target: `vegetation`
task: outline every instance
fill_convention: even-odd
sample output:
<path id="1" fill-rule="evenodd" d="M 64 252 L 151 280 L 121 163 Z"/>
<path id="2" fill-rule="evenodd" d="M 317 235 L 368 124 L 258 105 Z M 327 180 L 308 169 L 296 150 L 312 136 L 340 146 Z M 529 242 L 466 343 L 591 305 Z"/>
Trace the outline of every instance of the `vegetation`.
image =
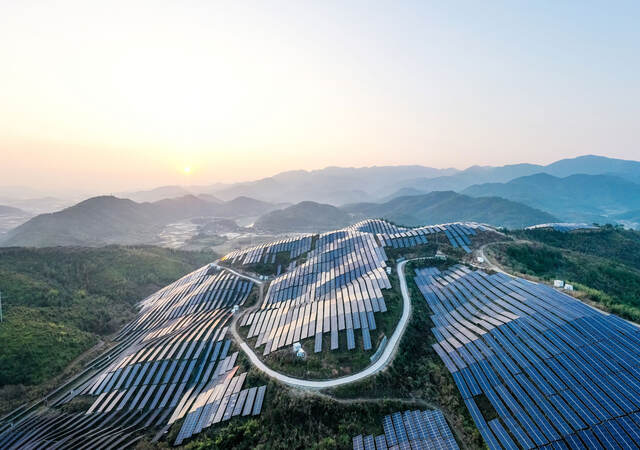
<path id="1" fill-rule="evenodd" d="M 619 262 L 640 270 L 640 231 L 634 230 L 626 230 L 619 226 L 605 225 L 595 231 L 562 232 L 542 229 L 530 230 L 521 230 L 509 233 L 514 237 L 543 243 L 549 246 L 578 252 L 594 256 L 614 259 Z"/>
<path id="2" fill-rule="evenodd" d="M 382 418 L 386 415 L 399 410 L 426 408 L 423 402 L 410 400 L 405 401 L 380 399 L 338 400 L 321 393 L 306 392 L 291 389 L 269 379 L 250 365 L 241 352 L 238 358 L 241 372 L 248 371 L 245 386 L 268 385 L 261 414 L 257 417 L 238 417 L 206 429 L 182 447 L 188 449 L 226 449 L 230 448 L 245 449 L 295 448 L 314 449 L 352 449 L 352 437 L 359 434 L 383 434 Z M 162 442 L 155 444 L 144 441 L 137 446 L 138 449 L 167 448 L 174 442 L 181 425 L 179 422 L 171 428 Z"/>
<path id="3" fill-rule="evenodd" d="M 490 254 L 502 265 L 515 272 L 540 278 L 544 280 L 561 279 L 573 284 L 578 291 L 574 294 L 581 298 L 595 303 L 607 311 L 636 322 L 640 322 L 640 270 L 634 266 L 637 255 L 628 255 L 620 241 L 624 241 L 629 232 L 614 229 L 603 232 L 587 233 L 565 233 L 573 236 L 559 237 L 556 232 L 533 235 L 540 240 L 548 236 L 549 242 L 566 247 L 562 248 L 538 242 L 520 242 L 495 244 L 489 248 Z M 633 239 L 637 238 L 637 232 L 632 232 L 626 243 L 631 253 L 633 250 Z M 566 248 L 580 249 L 581 251 L 564 249 Z"/>
<path id="4" fill-rule="evenodd" d="M 361 371 L 367 366 L 371 364 L 370 358 L 379 347 L 384 336 L 390 337 L 394 330 L 402 314 L 402 302 L 397 275 L 393 274 L 389 276 L 393 289 L 383 291 L 387 312 L 375 314 L 376 324 L 376 330 L 370 330 L 372 349 L 368 351 L 363 351 L 363 339 L 358 329 L 354 331 L 356 349 L 347 351 L 346 332 L 339 332 L 339 350 L 331 350 L 330 333 L 324 333 L 322 352 L 314 353 L 315 342 L 314 338 L 309 338 L 301 342 L 307 356 L 303 361 L 294 355 L 291 346 L 287 346 L 272 353 L 262 359 L 268 366 L 277 371 L 296 377 L 308 379 L 326 379 L 344 376 Z M 241 327 L 238 331 L 245 339 L 250 327 Z M 251 345 L 255 344 L 256 338 L 249 339 Z M 261 357 L 260 351 L 255 352 Z"/>
<path id="5" fill-rule="evenodd" d="M 453 260 L 436 262 L 432 261 L 427 262 L 421 261 L 409 262 L 405 269 L 405 273 L 412 300 L 412 317 L 403 337 L 392 365 L 382 372 L 373 377 L 334 389 L 331 394 L 343 399 L 368 398 L 399 398 L 420 400 L 431 404 L 433 408 L 438 408 L 442 410 L 459 440 L 471 448 L 484 448 L 484 443 L 468 412 L 452 377 L 432 347 L 436 339 L 430 331 L 433 325 L 430 319 L 430 311 L 414 281 L 414 268 L 426 265 L 434 265 L 443 269 L 452 264 Z"/>
<path id="6" fill-rule="evenodd" d="M 413 226 L 461 221 L 472 221 L 513 228 L 519 228 L 535 224 L 557 221 L 554 216 L 542 211 L 523 204 L 497 197 L 481 197 L 475 198 L 449 191 L 436 191 L 422 195 L 408 196 L 395 198 L 385 203 L 360 203 L 343 206 L 343 210 L 353 214 L 357 217 L 380 217 Z"/>
<path id="7" fill-rule="evenodd" d="M 134 316 L 136 302 L 187 273 L 215 259 L 212 252 L 185 252 L 152 247 L 111 247 L 100 248 L 46 248 L 40 249 L 8 248 L 0 249 L 0 287 L 3 297 L 4 322 L 0 326 L 0 387 L 8 385 L 36 385 L 56 375 L 73 360 L 104 337 L 116 331 Z M 8 391 L 24 394 L 24 389 L 8 388 L 2 391 L 0 402 L 9 401 Z"/>

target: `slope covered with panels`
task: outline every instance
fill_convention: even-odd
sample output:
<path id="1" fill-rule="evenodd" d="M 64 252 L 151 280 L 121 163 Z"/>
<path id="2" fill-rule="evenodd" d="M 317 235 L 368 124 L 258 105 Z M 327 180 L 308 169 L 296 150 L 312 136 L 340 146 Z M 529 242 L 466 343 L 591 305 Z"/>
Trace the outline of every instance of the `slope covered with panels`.
<path id="1" fill-rule="evenodd" d="M 459 448 L 451 431 L 441 411 L 437 410 L 422 411 L 416 410 L 399 412 L 385 416 L 383 420 L 383 427 L 384 433 L 375 437 L 371 435 L 358 435 L 353 438 L 353 450 L 385 450 L 389 449 L 416 450 L 438 449 L 447 450 L 455 450 Z"/>
<path id="2" fill-rule="evenodd" d="M 308 253 L 306 261 L 271 282 L 263 303 L 258 311 L 247 316 L 240 325 L 249 326 L 248 338 L 257 337 L 256 347 L 264 346 L 264 355 L 307 337 L 315 337 L 315 352 L 322 351 L 322 334 L 331 333 L 331 349 L 338 349 L 338 332 L 346 329 L 348 349 L 355 349 L 355 330 L 361 330 L 365 351 L 372 347 L 369 330 L 376 329 L 374 313 L 387 311 L 381 289 L 392 287 L 384 269 L 386 256 L 383 249 L 377 243 L 372 234 L 345 229 L 319 235 L 314 249 Z"/>
<path id="3" fill-rule="evenodd" d="M 436 238 L 439 233 L 444 233 L 448 241 L 454 248 L 462 248 L 466 253 L 470 253 L 471 237 L 476 235 L 476 230 L 483 231 L 489 230 L 488 227 L 474 223 L 453 223 L 410 228 L 395 225 L 380 219 L 367 219 L 351 226 L 350 228 L 356 230 L 375 234 L 382 245 L 387 247 L 400 248 L 412 247 L 417 245 L 426 244 L 430 238 Z"/>
<path id="4" fill-rule="evenodd" d="M 314 235 L 306 234 L 300 236 L 276 241 L 232 252 L 224 256 L 221 261 L 233 264 L 238 264 L 245 265 L 258 263 L 271 264 L 275 263 L 277 254 L 281 252 L 288 252 L 290 259 L 294 259 L 311 249 L 312 237 Z"/>
<path id="5" fill-rule="evenodd" d="M 551 445 L 555 448 L 636 448 L 640 438 L 640 329 L 612 315 L 605 315 L 564 294 L 549 287 L 499 273 L 492 275 L 456 266 L 443 273 L 434 268 L 416 270 L 416 282 L 432 310 L 433 332 L 438 341 L 434 347 L 453 377 L 472 417 L 490 449 L 533 448 Z"/>
<path id="6" fill-rule="evenodd" d="M 132 429 L 139 430 L 146 427 L 165 426 L 185 417 L 178 438 L 180 442 L 210 425 L 244 413 L 259 414 L 265 387 L 258 389 L 259 395 L 248 396 L 248 389 L 242 389 L 246 375 L 237 373 L 236 361 L 238 354 L 230 352 L 231 341 L 225 338 L 234 306 L 244 304 L 251 290 L 252 283 L 212 266 L 205 266 L 157 292 L 140 302 L 140 311 L 136 318 L 124 328 L 116 339 L 117 345 L 91 363 L 88 372 L 90 376 L 58 399 L 52 406 L 60 406 L 81 395 L 93 400 L 81 420 L 65 422 L 69 435 L 78 434 L 74 424 L 89 423 L 98 429 L 111 421 L 122 429 L 122 436 Z M 75 448 L 75 444 L 61 436 L 44 433 L 31 438 L 32 445 L 41 444 L 43 439 L 52 440 L 59 444 L 59 448 Z M 89 448 L 108 448 L 107 442 L 92 440 Z M 17 433 L 15 429 L 7 432 L 3 438 Z M 36 415 L 28 420 L 47 420 Z M 242 411 L 238 404 L 242 395 Z"/>

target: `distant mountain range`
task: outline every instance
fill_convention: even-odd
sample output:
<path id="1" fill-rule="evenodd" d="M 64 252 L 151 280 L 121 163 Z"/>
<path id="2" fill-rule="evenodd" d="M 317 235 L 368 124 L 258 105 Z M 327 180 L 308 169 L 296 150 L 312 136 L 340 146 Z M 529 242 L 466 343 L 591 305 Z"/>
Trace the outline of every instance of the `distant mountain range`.
<path id="1" fill-rule="evenodd" d="M 640 162 L 589 155 L 558 161 L 548 165 L 522 164 L 488 167 L 473 166 L 465 170 L 431 168 L 420 166 L 393 166 L 354 168 L 330 167 L 322 170 L 285 172 L 255 181 L 223 185 L 218 183 L 207 186 L 165 186 L 150 190 L 125 193 L 126 199 L 110 196 L 92 198 L 56 213 L 39 215 L 24 223 L 25 216 L 6 223 L 15 228 L 4 234 L 0 223 L 0 237 L 5 245 L 101 245 L 111 243 L 146 243 L 166 224 L 200 216 L 229 218 L 258 217 L 254 229 L 272 232 L 319 231 L 338 228 L 362 217 L 382 217 L 409 225 L 431 224 L 462 220 L 478 221 L 511 228 L 553 221 L 614 222 L 636 227 L 640 222 Z M 31 212 L 59 210 L 53 206 L 66 201 L 55 198 L 4 200 L 0 198 L 0 204 Z M 16 193 L 14 187 L 4 193 Z M 243 222 L 250 225 L 252 219 Z"/>
<path id="2" fill-rule="evenodd" d="M 558 221 L 555 217 L 543 211 L 512 201 L 496 197 L 487 197 L 475 198 L 450 191 L 441 191 L 422 195 L 398 197 L 384 203 L 361 203 L 343 206 L 341 209 L 349 213 L 362 218 L 385 218 L 400 224 L 413 226 L 444 223 L 459 221 L 472 221 L 510 228 L 519 228 L 540 223 Z"/>
<path id="3" fill-rule="evenodd" d="M 561 178 L 541 173 L 524 177 L 520 177 L 505 183 L 488 183 L 471 186 L 461 192 L 476 197 L 496 196 L 519 202 L 548 212 L 566 221 L 606 222 L 611 220 L 611 216 L 640 208 L 640 185 L 629 181 L 619 176 L 607 175 L 573 175 Z"/>
<path id="4" fill-rule="evenodd" d="M 413 226 L 444 223 L 455 221 L 472 221 L 510 228 L 520 228 L 534 224 L 557 221 L 555 217 L 547 213 L 516 202 L 494 197 L 475 198 L 449 191 L 445 191 L 413 196 L 398 197 L 383 203 L 358 203 L 338 207 L 306 201 L 283 209 L 270 212 L 259 218 L 253 228 L 264 231 L 281 233 L 290 232 L 319 232 L 346 226 L 365 218 L 384 218 L 405 225 Z"/>
<path id="5" fill-rule="evenodd" d="M 27 213 L 21 209 L 9 206 L 0 205 L 0 216 L 13 215 L 27 215 Z"/>
<path id="6" fill-rule="evenodd" d="M 242 195 L 271 202 L 287 202 L 296 203 L 302 201 L 312 201 L 337 205 L 358 201 L 379 199 L 392 186 L 396 186 L 404 181 L 421 177 L 447 176 L 456 173 L 457 169 L 438 169 L 420 166 L 384 166 L 380 167 L 348 168 L 329 167 L 321 170 L 307 171 L 302 170 L 285 172 L 266 178 L 255 181 L 235 184 L 219 189 L 211 190 L 212 194 L 224 200 Z"/>
<path id="7" fill-rule="evenodd" d="M 190 195 L 173 199 L 162 200 L 152 203 L 137 203 L 131 200 L 108 196 L 91 198 L 71 207 L 55 213 L 39 215 L 7 233 L 2 243 L 3 246 L 97 246 L 111 244 L 135 244 L 152 242 L 158 233 L 167 224 L 192 218 L 205 216 L 226 217 L 259 216 L 279 206 L 241 196 L 229 202 L 216 203 L 207 201 L 201 198 Z"/>

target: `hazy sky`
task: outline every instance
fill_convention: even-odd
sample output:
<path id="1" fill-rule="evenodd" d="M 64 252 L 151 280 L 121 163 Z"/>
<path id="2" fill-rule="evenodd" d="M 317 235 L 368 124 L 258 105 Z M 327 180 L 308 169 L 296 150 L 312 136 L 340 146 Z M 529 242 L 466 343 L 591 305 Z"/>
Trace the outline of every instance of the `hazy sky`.
<path id="1" fill-rule="evenodd" d="M 337 1 L 130 1 L 0 1 L 0 185 L 113 191 L 175 183 L 202 184 L 259 178 L 288 169 L 403 164 L 464 168 L 472 164 L 542 163 L 587 153 L 640 160 L 640 2 L 604 1 Z"/>

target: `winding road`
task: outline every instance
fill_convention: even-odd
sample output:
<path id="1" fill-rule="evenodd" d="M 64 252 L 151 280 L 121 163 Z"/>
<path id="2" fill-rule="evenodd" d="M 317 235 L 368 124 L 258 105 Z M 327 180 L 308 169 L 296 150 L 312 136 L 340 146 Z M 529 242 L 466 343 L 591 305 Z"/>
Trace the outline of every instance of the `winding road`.
<path id="1" fill-rule="evenodd" d="M 384 348 L 383 352 L 377 360 L 360 372 L 348 376 L 327 380 L 309 380 L 294 378 L 278 372 L 268 367 L 264 363 L 241 337 L 236 330 L 236 317 L 230 327 L 234 338 L 253 365 L 267 375 L 289 386 L 306 389 L 322 389 L 335 387 L 355 382 L 376 374 L 389 365 L 394 358 L 397 348 L 409 322 L 411 314 L 411 302 L 404 272 L 405 264 L 410 261 L 424 258 L 415 258 L 397 263 L 397 269 L 403 301 L 403 310 L 402 315 L 394 332 Z M 263 281 L 213 263 L 217 267 L 228 270 L 236 275 L 255 282 L 262 288 Z M 262 302 L 258 302 L 257 307 Z"/>

